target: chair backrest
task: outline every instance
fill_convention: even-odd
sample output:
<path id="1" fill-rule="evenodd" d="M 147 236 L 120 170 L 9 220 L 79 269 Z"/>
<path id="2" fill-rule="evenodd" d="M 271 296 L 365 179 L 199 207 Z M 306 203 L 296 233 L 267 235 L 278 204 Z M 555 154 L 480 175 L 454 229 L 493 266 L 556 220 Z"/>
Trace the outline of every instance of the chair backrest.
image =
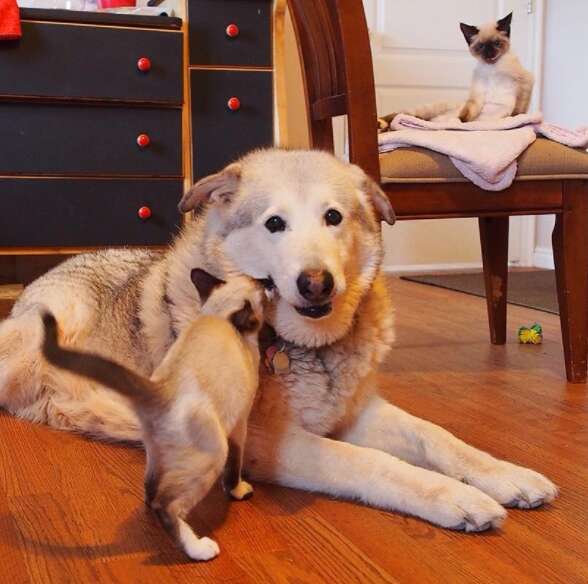
<path id="1" fill-rule="evenodd" d="M 301 60 L 310 125 L 311 147 L 333 151 L 333 136 L 332 117 L 348 114 L 349 159 L 376 180 L 380 181 L 380 173 L 377 144 L 376 103 L 372 60 L 369 36 L 362 0 L 287 0 L 293 23 Z"/>

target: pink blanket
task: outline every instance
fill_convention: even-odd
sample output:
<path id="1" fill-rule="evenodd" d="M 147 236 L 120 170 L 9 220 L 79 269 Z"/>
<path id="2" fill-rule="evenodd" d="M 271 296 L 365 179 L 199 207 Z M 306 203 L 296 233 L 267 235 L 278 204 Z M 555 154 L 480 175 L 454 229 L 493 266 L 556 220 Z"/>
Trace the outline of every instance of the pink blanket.
<path id="1" fill-rule="evenodd" d="M 536 138 L 539 134 L 568 146 L 578 148 L 588 148 L 588 127 L 572 131 L 550 124 L 543 123 L 541 113 L 519 115 L 494 121 L 478 121 L 463 123 L 458 120 L 443 122 L 430 122 L 404 114 L 397 115 L 390 125 L 391 131 L 379 134 L 379 144 L 380 152 L 387 152 L 403 147 L 418 146 L 446 154 L 461 173 L 482 189 L 496 191 L 508 188 L 514 180 L 517 169 L 517 158 Z"/>

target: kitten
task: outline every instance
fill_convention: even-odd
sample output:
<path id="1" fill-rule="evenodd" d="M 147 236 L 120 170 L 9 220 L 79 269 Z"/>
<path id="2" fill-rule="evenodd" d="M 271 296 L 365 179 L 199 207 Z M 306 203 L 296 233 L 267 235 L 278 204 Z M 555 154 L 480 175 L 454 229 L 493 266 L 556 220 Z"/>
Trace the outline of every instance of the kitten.
<path id="1" fill-rule="evenodd" d="M 153 509 L 163 525 L 190 558 L 197 560 L 208 560 L 219 554 L 219 548 L 216 542 L 206 537 L 199 538 L 185 521 L 186 515 L 208 492 L 225 467 L 224 487 L 233 497 L 240 500 L 252 495 L 252 487 L 241 478 L 242 455 L 246 434 L 247 420 L 258 384 L 259 351 L 258 335 L 262 320 L 263 287 L 253 280 L 242 276 L 231 279 L 226 283 L 199 269 L 194 269 L 191 276 L 203 304 L 198 317 L 181 333 L 151 377 L 147 379 L 118 364 L 100 356 L 59 347 L 56 319 L 49 313 L 44 314 L 45 337 L 43 345 L 44 356 L 53 365 L 90 378 L 128 397 L 135 408 L 141 422 L 147 459 L 145 478 L 146 503 Z"/>
<path id="2" fill-rule="evenodd" d="M 437 103 L 422 106 L 413 110 L 405 110 L 397 113 L 405 113 L 425 120 L 436 121 L 460 120 L 466 122 L 477 120 L 494 120 L 528 112 L 534 81 L 533 75 L 523 68 L 518 58 L 510 50 L 510 37 L 512 13 L 500 20 L 478 27 L 460 23 L 460 27 L 468 44 L 470 52 L 479 62 L 474 70 L 469 97 L 465 104 Z M 378 131 L 387 131 L 397 112 L 378 119 Z"/>
<path id="3" fill-rule="evenodd" d="M 458 117 L 463 122 L 478 120 L 498 119 L 528 112 L 534 81 L 533 75 L 522 66 L 518 58 L 510 50 L 511 13 L 495 23 L 490 23 L 480 28 L 460 23 L 460 27 L 469 46 L 470 52 L 479 62 L 474 70 L 469 99 L 462 107 Z"/>

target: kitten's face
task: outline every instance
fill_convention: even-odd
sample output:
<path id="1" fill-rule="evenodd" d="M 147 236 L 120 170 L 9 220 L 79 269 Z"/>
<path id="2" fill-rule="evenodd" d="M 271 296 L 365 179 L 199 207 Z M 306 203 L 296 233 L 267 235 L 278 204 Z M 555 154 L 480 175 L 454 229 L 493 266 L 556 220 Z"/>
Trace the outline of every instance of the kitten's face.
<path id="1" fill-rule="evenodd" d="M 488 64 L 495 64 L 510 48 L 510 28 L 512 17 L 512 13 L 495 23 L 490 23 L 485 25 L 480 28 L 462 23 L 460 23 L 460 27 L 469 46 L 470 52 L 477 59 Z"/>
<path id="2" fill-rule="evenodd" d="M 261 283 L 247 276 L 236 276 L 229 278 L 227 282 L 221 280 L 201 269 L 196 268 L 191 271 L 191 278 L 199 294 L 202 303 L 201 314 L 213 315 L 230 321 L 241 334 L 256 333 L 259 329 L 263 321 L 263 306 L 265 295 L 263 287 Z"/>

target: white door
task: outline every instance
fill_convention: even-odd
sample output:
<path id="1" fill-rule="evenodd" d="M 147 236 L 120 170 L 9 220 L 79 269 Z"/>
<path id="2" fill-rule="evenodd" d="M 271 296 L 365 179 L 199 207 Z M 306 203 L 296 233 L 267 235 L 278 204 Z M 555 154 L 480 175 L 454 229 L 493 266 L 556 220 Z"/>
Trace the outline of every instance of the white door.
<path id="1" fill-rule="evenodd" d="M 383 115 L 400 109 L 437 101 L 460 101 L 467 96 L 474 60 L 470 55 L 459 27 L 460 22 L 476 25 L 500 18 L 513 11 L 512 41 L 513 47 L 526 67 L 535 72 L 540 70 L 539 64 L 542 14 L 542 0 L 373 0 L 363 0 L 371 33 L 379 115 Z M 388 268 L 404 271 L 417 271 L 427 269 L 473 267 L 480 264 L 480 251 L 476 219 L 401 222 L 385 232 L 387 255 L 385 264 Z M 512 263 L 526 264 L 533 247 L 529 239 L 534 230 L 533 224 L 525 218 L 511 220 L 510 259 Z M 539 82 L 535 89 L 534 104 L 537 104 Z"/>

